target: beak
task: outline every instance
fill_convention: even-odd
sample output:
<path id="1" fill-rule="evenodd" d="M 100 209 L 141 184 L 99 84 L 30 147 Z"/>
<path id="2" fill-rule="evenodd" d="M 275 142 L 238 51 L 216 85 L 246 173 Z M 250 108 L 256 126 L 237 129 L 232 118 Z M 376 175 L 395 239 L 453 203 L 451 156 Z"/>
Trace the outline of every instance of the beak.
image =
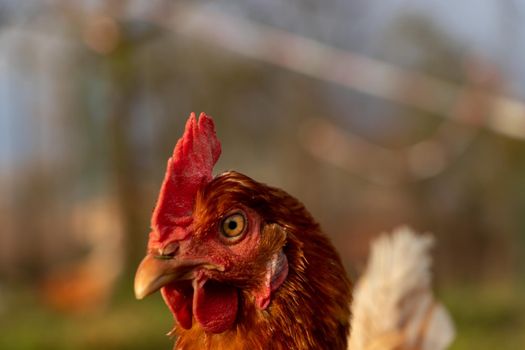
<path id="1" fill-rule="evenodd" d="M 135 275 L 134 288 L 136 298 L 140 300 L 153 293 L 168 284 L 175 281 L 186 280 L 192 279 L 194 270 L 198 267 L 203 267 L 210 270 L 224 271 L 224 268 L 202 260 L 188 260 L 182 261 L 176 258 L 168 258 L 151 254 L 148 254 L 142 261 L 139 266 Z"/>
<path id="2" fill-rule="evenodd" d="M 136 298 L 140 300 L 158 290 L 169 283 L 179 279 L 189 271 L 189 265 L 184 266 L 172 259 L 161 258 L 151 254 L 148 254 L 142 261 L 139 266 L 135 275 L 134 288 Z"/>

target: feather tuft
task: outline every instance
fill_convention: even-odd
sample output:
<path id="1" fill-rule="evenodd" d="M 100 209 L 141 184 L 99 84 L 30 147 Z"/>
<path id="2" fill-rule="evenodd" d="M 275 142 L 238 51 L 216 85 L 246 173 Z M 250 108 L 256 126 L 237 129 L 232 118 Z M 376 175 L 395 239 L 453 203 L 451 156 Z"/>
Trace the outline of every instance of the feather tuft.
<path id="1" fill-rule="evenodd" d="M 447 348 L 453 340 L 455 333 L 453 323 L 446 309 L 434 299 L 431 287 L 431 266 L 432 262 L 429 251 L 435 241 L 431 235 L 416 235 L 409 227 L 400 227 L 390 235 L 382 235 L 373 242 L 370 256 L 366 270 L 357 285 L 354 293 L 352 330 L 348 350 L 441 350 Z"/>

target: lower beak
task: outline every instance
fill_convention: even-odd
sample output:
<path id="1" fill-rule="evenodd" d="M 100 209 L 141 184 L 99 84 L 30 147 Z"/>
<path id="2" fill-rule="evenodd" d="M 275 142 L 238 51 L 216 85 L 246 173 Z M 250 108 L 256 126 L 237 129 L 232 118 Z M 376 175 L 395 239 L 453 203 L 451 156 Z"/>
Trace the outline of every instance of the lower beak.
<path id="1" fill-rule="evenodd" d="M 157 257 L 149 253 L 142 261 L 139 266 L 135 275 L 134 288 L 136 298 L 141 299 L 155 292 L 169 283 L 180 279 L 191 270 L 194 266 L 182 265 L 173 259 L 165 259 Z"/>

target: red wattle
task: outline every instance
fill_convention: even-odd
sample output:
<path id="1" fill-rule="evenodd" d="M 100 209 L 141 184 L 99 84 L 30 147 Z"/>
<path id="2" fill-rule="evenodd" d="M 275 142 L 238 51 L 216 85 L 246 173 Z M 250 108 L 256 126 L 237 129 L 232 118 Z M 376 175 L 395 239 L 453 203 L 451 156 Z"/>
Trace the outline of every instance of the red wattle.
<path id="1" fill-rule="evenodd" d="M 161 289 L 161 293 L 167 305 L 171 311 L 180 326 L 185 329 L 191 329 L 192 325 L 192 300 L 193 292 L 191 286 L 188 286 L 183 292 L 171 287 L 165 287 Z"/>
<path id="2" fill-rule="evenodd" d="M 200 282 L 194 281 L 194 288 L 193 312 L 196 319 L 201 325 L 204 330 L 211 333 L 221 333 L 232 327 L 237 317 L 238 305 L 238 292 L 236 287 L 210 280 Z"/>

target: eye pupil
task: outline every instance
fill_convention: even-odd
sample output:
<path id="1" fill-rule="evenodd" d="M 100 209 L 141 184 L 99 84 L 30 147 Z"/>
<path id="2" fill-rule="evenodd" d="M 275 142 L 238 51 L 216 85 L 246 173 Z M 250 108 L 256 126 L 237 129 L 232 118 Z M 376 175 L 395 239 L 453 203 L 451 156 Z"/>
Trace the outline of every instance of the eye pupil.
<path id="1" fill-rule="evenodd" d="M 233 221 L 229 221 L 228 224 L 228 228 L 231 230 L 233 230 L 237 228 L 237 222 Z"/>

